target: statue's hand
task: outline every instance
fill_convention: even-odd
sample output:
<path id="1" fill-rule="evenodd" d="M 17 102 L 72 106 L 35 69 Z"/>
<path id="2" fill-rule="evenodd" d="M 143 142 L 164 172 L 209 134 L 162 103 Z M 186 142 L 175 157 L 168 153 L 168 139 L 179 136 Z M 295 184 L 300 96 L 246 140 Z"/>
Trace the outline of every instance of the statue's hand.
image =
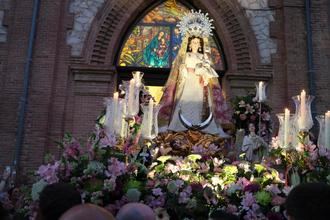
<path id="1" fill-rule="evenodd" d="M 203 82 L 204 86 L 207 86 L 209 82 L 209 78 L 205 76 L 203 76 Z"/>
<path id="2" fill-rule="evenodd" d="M 180 78 L 181 80 L 185 80 L 187 77 L 188 73 L 185 65 L 183 64 L 181 64 L 179 68 L 180 70 Z"/>

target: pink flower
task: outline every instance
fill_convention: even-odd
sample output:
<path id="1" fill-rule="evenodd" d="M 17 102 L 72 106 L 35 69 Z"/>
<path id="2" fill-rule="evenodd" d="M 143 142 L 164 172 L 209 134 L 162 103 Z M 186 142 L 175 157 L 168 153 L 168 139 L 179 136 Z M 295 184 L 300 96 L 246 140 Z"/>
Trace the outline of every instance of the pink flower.
<path id="1" fill-rule="evenodd" d="M 71 142 L 66 146 L 64 146 L 64 150 L 65 148 L 63 155 L 64 157 L 69 158 L 78 159 L 76 158 L 80 155 L 81 151 L 81 147 L 79 142 L 75 140 L 74 140 Z"/>
<path id="2" fill-rule="evenodd" d="M 212 145 L 211 143 L 208 147 L 208 151 L 212 153 L 215 153 L 219 151 L 220 150 L 218 146 L 212 143 Z"/>
<path id="3" fill-rule="evenodd" d="M 109 146 L 112 147 L 116 145 L 117 144 L 117 140 L 115 135 L 106 135 L 102 138 L 100 138 L 100 147 L 104 148 L 105 147 Z"/>
<path id="4" fill-rule="evenodd" d="M 266 216 L 264 215 L 263 214 L 263 213 L 257 210 L 249 210 L 243 218 L 245 220 L 267 220 Z M 259 205 L 256 205 L 256 209 L 257 207 Z M 258 208 L 259 210 L 259 207 Z"/>
<path id="5" fill-rule="evenodd" d="M 329 161 L 330 159 L 330 150 L 326 149 L 328 148 L 323 147 L 319 147 L 319 153 L 320 157 L 326 157 Z"/>
<path id="6" fill-rule="evenodd" d="M 166 164 L 166 165 L 165 169 L 167 173 L 175 173 L 179 171 L 180 171 L 180 170 L 179 166 L 174 165 L 170 163 Z"/>
<path id="7" fill-rule="evenodd" d="M 146 201 L 149 207 L 150 206 L 152 208 L 163 207 L 165 204 L 165 196 L 160 196 L 156 198 L 153 196 L 148 196 L 146 199 Z"/>
<path id="8" fill-rule="evenodd" d="M 257 203 L 256 202 L 256 200 L 252 193 L 248 192 L 246 192 L 241 202 L 241 204 L 243 207 L 243 209 L 250 210 L 248 209 L 252 208 L 253 204 Z"/>
<path id="9" fill-rule="evenodd" d="M 152 188 L 156 185 L 156 181 L 154 180 L 148 179 L 146 185 L 147 188 Z"/>
<path id="10" fill-rule="evenodd" d="M 280 206 L 280 205 L 284 204 L 286 199 L 283 197 L 280 196 L 276 196 L 272 198 L 271 204 L 275 206 Z"/>
<path id="11" fill-rule="evenodd" d="M 232 165 L 238 165 L 242 162 L 240 161 L 236 160 L 232 162 Z"/>
<path id="12" fill-rule="evenodd" d="M 196 145 L 198 146 L 193 146 L 192 149 L 192 153 L 199 154 L 203 155 L 204 154 L 206 153 L 206 149 L 202 146 L 200 145 Z"/>
<path id="13" fill-rule="evenodd" d="M 317 151 L 316 150 L 314 151 L 310 151 L 309 153 L 309 157 L 311 161 L 316 161 L 318 159 L 318 155 L 319 156 Z"/>
<path id="14" fill-rule="evenodd" d="M 73 170 L 74 169 L 72 164 L 71 163 L 67 163 L 66 167 L 64 168 L 65 174 L 66 177 L 70 177 L 71 174 Z"/>
<path id="15" fill-rule="evenodd" d="M 251 183 L 251 184 L 246 185 L 243 190 L 243 191 L 248 192 L 256 192 L 260 189 L 260 185 L 255 183 Z"/>
<path id="16" fill-rule="evenodd" d="M 272 140 L 271 147 L 275 149 L 279 149 L 277 148 L 281 147 L 281 145 L 279 137 L 277 136 L 278 137 L 273 137 Z"/>
<path id="17" fill-rule="evenodd" d="M 280 158 L 276 158 L 275 161 L 276 166 L 277 165 L 281 165 L 282 164 L 282 160 Z"/>
<path id="18" fill-rule="evenodd" d="M 55 164 L 51 165 L 52 164 L 42 165 L 40 166 L 37 172 L 38 175 L 48 183 L 50 184 L 55 183 L 59 181 L 59 177 L 58 179 L 57 174 L 60 164 L 60 162 L 58 161 L 56 161 Z"/>
<path id="19" fill-rule="evenodd" d="M 107 177 L 114 176 L 116 177 L 122 175 L 126 173 L 127 171 L 125 163 L 118 161 L 118 159 L 113 157 L 108 160 L 109 164 L 107 171 L 106 169 L 105 173 Z"/>
<path id="20" fill-rule="evenodd" d="M 209 168 L 208 164 L 204 163 L 199 163 L 200 169 L 198 171 L 201 173 L 208 173 L 209 172 Z"/>
<path id="21" fill-rule="evenodd" d="M 266 191 L 267 191 L 273 194 L 274 195 L 280 194 L 281 192 L 277 185 L 275 184 L 270 184 L 272 185 L 267 185 L 266 187 Z"/>
<path id="22" fill-rule="evenodd" d="M 184 204 L 188 202 L 192 193 L 191 194 L 192 190 L 190 186 L 187 186 L 181 193 L 180 191 L 179 197 L 179 201 L 178 199 L 179 204 Z"/>
<path id="23" fill-rule="evenodd" d="M 251 183 L 249 182 L 251 181 L 247 180 L 244 176 L 243 178 L 239 178 L 238 182 L 237 180 L 237 185 L 239 185 L 243 188 Z"/>
<path id="24" fill-rule="evenodd" d="M 163 194 L 162 189 L 160 188 L 154 188 L 156 189 L 152 189 L 152 191 L 153 195 L 158 196 L 162 196 Z"/>
<path id="25" fill-rule="evenodd" d="M 233 214 L 237 212 L 238 210 L 237 206 L 230 204 L 228 204 L 226 208 L 226 212 L 231 213 L 229 214 Z"/>

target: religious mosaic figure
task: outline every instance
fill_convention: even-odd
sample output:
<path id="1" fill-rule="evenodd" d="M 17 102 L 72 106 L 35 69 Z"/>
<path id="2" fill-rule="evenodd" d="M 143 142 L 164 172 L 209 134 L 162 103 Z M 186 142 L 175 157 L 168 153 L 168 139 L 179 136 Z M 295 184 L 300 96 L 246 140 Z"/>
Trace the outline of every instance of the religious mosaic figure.
<path id="1" fill-rule="evenodd" d="M 182 19 L 178 26 L 182 37 L 182 42 L 178 54 L 173 63 L 170 74 L 164 89 L 164 93 L 161 99 L 160 103 L 162 107 L 159 114 L 159 121 L 160 131 L 164 131 L 168 130 L 175 131 L 184 131 L 189 129 L 198 130 L 202 132 L 227 137 L 220 124 L 230 123 L 231 113 L 224 99 L 216 71 L 213 68 L 210 59 L 210 48 L 208 44 L 208 38 L 211 33 L 212 25 L 207 16 L 199 12 L 192 11 Z"/>
<path id="2" fill-rule="evenodd" d="M 180 46 L 182 42 L 181 33 L 180 35 L 180 30 L 178 28 L 174 28 L 172 39 L 172 57 L 174 60 L 177 55 L 180 47 Z"/>
<path id="3" fill-rule="evenodd" d="M 146 47 L 143 52 L 143 58 L 144 62 L 147 66 L 156 67 L 164 67 L 168 65 L 168 58 L 169 54 L 168 49 L 168 44 L 165 33 L 164 31 L 160 31 L 150 42 Z"/>

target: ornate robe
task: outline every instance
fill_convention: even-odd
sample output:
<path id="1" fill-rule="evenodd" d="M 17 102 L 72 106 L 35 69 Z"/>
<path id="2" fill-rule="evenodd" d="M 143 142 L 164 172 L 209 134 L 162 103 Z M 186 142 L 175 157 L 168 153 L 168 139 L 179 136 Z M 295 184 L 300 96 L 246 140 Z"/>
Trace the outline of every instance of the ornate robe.
<path id="1" fill-rule="evenodd" d="M 190 122 L 195 125 L 199 124 L 205 120 L 212 111 L 213 118 L 207 127 L 200 131 L 207 133 L 216 134 L 224 137 L 228 136 L 223 131 L 220 125 L 228 123 L 231 117 L 231 113 L 223 97 L 220 85 L 217 79 L 218 75 L 210 65 L 210 63 L 203 54 L 188 53 L 182 57 L 178 56 L 174 63 L 168 80 L 164 88 L 164 93 L 159 104 L 163 105 L 159 114 L 159 124 L 161 132 L 166 130 L 181 131 L 188 130 L 182 123 L 179 118 L 179 111 Z"/>

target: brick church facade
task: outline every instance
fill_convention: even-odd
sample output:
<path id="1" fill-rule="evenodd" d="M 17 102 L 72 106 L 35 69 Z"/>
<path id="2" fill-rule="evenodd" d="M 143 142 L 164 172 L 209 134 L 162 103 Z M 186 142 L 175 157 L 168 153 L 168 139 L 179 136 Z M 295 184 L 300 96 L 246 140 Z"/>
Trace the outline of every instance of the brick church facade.
<path id="1" fill-rule="evenodd" d="M 15 157 L 19 163 L 20 171 L 25 173 L 41 164 L 46 153 L 60 154 L 54 142 L 59 139 L 68 131 L 79 137 L 84 137 L 93 130 L 94 121 L 103 108 L 103 98 L 111 95 L 115 90 L 119 80 L 116 63 L 117 55 L 130 28 L 139 16 L 164 1 L 146 0 L 19 0 L 0 0 L 0 171 L 6 165 L 12 164 Z M 222 81 L 224 92 L 228 99 L 237 95 L 243 95 L 254 89 L 254 83 L 261 80 L 268 83 L 268 101 L 275 113 L 281 112 L 287 106 L 294 110 L 291 96 L 299 94 L 302 89 L 316 96 L 313 114 L 322 114 L 330 108 L 330 4 L 327 0 L 192 0 L 181 2 L 209 13 L 214 20 L 215 33 L 221 40 L 228 67 Z M 31 28 L 35 23 L 35 34 L 34 41 L 30 42 Z M 19 129 L 23 130 L 21 138 L 18 134 Z M 31 59 L 27 58 L 30 51 Z M 26 69 L 29 64 L 30 72 Z"/>

